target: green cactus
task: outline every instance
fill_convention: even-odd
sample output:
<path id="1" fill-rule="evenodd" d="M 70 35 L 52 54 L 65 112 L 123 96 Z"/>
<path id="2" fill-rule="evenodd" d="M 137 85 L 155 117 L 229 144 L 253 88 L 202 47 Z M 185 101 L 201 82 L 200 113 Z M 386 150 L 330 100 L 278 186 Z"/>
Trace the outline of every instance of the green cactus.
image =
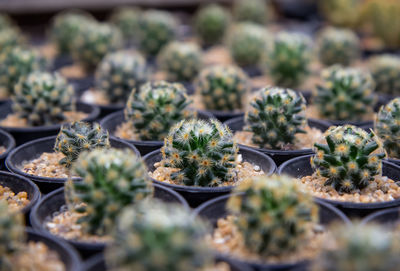
<path id="1" fill-rule="evenodd" d="M 400 98 L 396 98 L 389 102 L 388 104 L 381 107 L 377 115 L 375 120 L 374 129 L 376 133 L 383 141 L 384 147 L 388 154 L 392 158 L 396 158 L 400 159 Z"/>
<path id="2" fill-rule="evenodd" d="M 195 82 L 195 86 L 196 92 L 200 95 L 205 108 L 209 110 L 230 111 L 239 110 L 243 110 L 246 96 L 250 88 L 250 82 L 247 76 L 240 68 L 233 66 L 216 65 L 203 69 L 200 73 Z"/>
<path id="3" fill-rule="evenodd" d="M 198 10 L 195 16 L 194 22 L 194 26 L 196 34 L 199 38 L 202 44 L 206 46 L 213 45 L 217 44 L 223 40 L 229 25 L 230 21 L 230 14 L 224 8 L 217 4 L 212 3 L 205 6 Z"/>
<path id="4" fill-rule="evenodd" d="M 271 50 L 265 55 L 266 67 L 271 77 L 275 84 L 282 87 L 287 87 L 294 88 L 300 86 L 301 84 L 310 73 L 310 66 L 312 49 L 311 46 L 311 40 L 306 34 L 282 32 L 275 37 Z"/>
<path id="5" fill-rule="evenodd" d="M 362 118 L 372 113 L 376 98 L 373 92 L 375 85 L 371 75 L 368 73 L 355 68 L 344 68 L 335 65 L 322 71 L 322 75 L 323 83 L 318 85 L 314 97 L 314 103 L 319 108 L 319 112 L 322 117 L 332 120 L 337 120 L 358 121 Z"/>
<path id="6" fill-rule="evenodd" d="M 368 186 L 375 176 L 382 174 L 382 160 L 385 156 L 383 149 L 380 145 L 380 142 L 373 132 L 369 133 L 360 128 L 350 125 L 343 126 L 332 126 L 324 134 L 327 144 L 323 144 L 315 143 L 314 145 L 316 154 L 311 158 L 311 165 L 316 171 L 316 176 L 327 178 L 325 184 L 332 187 L 338 191 L 347 193 L 356 190 L 360 190 Z"/>
<path id="7" fill-rule="evenodd" d="M 72 168 L 72 172 L 83 179 L 79 182 L 70 180 L 65 184 L 65 195 L 66 201 L 70 209 L 85 215 L 78 220 L 84 231 L 93 234 L 101 236 L 111 233 L 117 217 L 125 206 L 136 203 L 152 195 L 153 191 L 150 178 L 148 176 L 146 167 L 140 158 L 135 155 L 131 150 L 123 150 L 102 148 L 82 153 Z"/>
<path id="8" fill-rule="evenodd" d="M 323 15 L 328 22 L 336 26 L 353 28 L 357 27 L 360 22 L 362 15 L 362 7 L 364 0 L 325 0 L 319 1 L 317 3 Z"/>
<path id="9" fill-rule="evenodd" d="M 109 99 L 110 103 L 125 103 L 132 89 L 137 89 L 148 80 L 149 75 L 145 60 L 143 56 L 137 52 L 133 51 L 118 51 L 106 55 L 97 67 L 95 75 L 95 85 L 100 91 L 104 92 L 106 97 Z"/>
<path id="10" fill-rule="evenodd" d="M 196 44 L 188 42 L 176 42 L 178 41 L 170 43 L 162 49 L 158 57 L 158 64 L 161 70 L 166 71 L 168 80 L 175 81 L 185 81 L 190 82 L 193 78 L 197 76 L 202 65 L 202 54 L 200 48 Z"/>
<path id="11" fill-rule="evenodd" d="M 13 111 L 22 118 L 27 120 L 28 125 L 34 126 L 53 125 L 65 121 L 66 119 L 64 112 L 73 110 L 73 87 L 67 83 L 65 79 L 57 73 L 38 72 L 34 72 L 29 74 L 25 80 L 21 79 L 14 88 L 16 94 L 12 97 L 13 103 Z"/>
<path id="12" fill-rule="evenodd" d="M 149 82 L 141 86 L 140 91 L 133 90 L 128 100 L 125 110 L 125 116 L 128 121 L 132 122 L 135 132 L 141 140 L 164 140 L 168 133 L 171 127 L 182 119 L 189 118 L 192 114 L 188 107 L 192 101 L 186 94 L 186 89 L 180 83 L 170 83 L 163 81 L 156 82 Z"/>
<path id="13" fill-rule="evenodd" d="M 171 41 L 175 39 L 177 27 L 178 27 L 177 21 L 175 19 L 170 13 L 164 11 L 156 10 L 148 10 L 141 15 L 140 22 L 140 26 L 138 34 L 139 44 L 139 49 L 147 55 L 153 56 L 157 55 L 164 46 Z"/>
<path id="14" fill-rule="evenodd" d="M 0 29 L 0 50 L 1 54 L 8 53 L 15 47 L 22 45 L 24 41 L 20 32 L 17 28 L 13 28 L 9 27 L 9 28 Z"/>
<path id="15" fill-rule="evenodd" d="M 300 184 L 291 178 L 284 176 L 274 175 L 270 177 L 264 176 L 247 180 L 236 187 L 234 192 L 240 192 L 244 194 L 233 194 L 228 201 L 228 210 L 237 216 L 235 222 L 239 231 L 243 236 L 246 247 L 251 251 L 264 257 L 273 256 L 277 256 L 300 249 L 303 244 L 308 241 L 307 237 L 310 228 L 310 224 L 318 222 L 318 209 L 311 195 L 307 194 L 301 189 Z"/>
<path id="16" fill-rule="evenodd" d="M 13 27 L 14 25 L 13 21 L 12 20 L 8 15 L 4 13 L 0 13 L 0 30 L 2 30 L 6 28 Z"/>
<path id="17" fill-rule="evenodd" d="M 360 56 L 360 43 L 359 39 L 355 33 L 351 30 L 338 28 L 328 27 L 322 31 L 319 35 L 317 43 L 319 59 L 324 65 L 329 66 L 336 64 L 340 64 L 345 66 L 349 65 Z"/>
<path id="18" fill-rule="evenodd" d="M 368 65 L 374 80 L 376 84 L 376 90 L 378 93 L 396 96 L 400 96 L 400 57 L 393 55 L 386 54 L 377 56 L 370 58 Z"/>
<path id="19" fill-rule="evenodd" d="M 306 103 L 304 97 L 290 89 L 286 89 L 274 87 L 267 87 L 260 90 L 256 97 L 250 104 L 251 107 L 246 114 L 245 121 L 246 124 L 245 129 L 253 133 L 252 141 L 261 148 L 281 149 L 285 144 L 293 144 L 296 138 L 296 133 L 306 133 L 303 129 L 306 125 L 305 111 L 306 107 Z"/>
<path id="20" fill-rule="evenodd" d="M 258 24 L 265 24 L 269 16 L 269 9 L 265 0 L 236 0 L 234 3 L 233 12 L 234 16 L 237 21 L 243 21 L 252 22 Z"/>
<path id="21" fill-rule="evenodd" d="M 138 7 L 117 7 L 113 12 L 109 20 L 118 27 L 122 33 L 123 36 L 126 41 L 136 40 L 137 39 L 136 35 L 139 30 L 141 11 Z"/>
<path id="22" fill-rule="evenodd" d="M 87 151 L 92 149 L 106 147 L 110 147 L 109 136 L 108 131 L 105 130 L 97 123 L 92 124 L 90 123 L 79 121 L 81 122 L 75 122 L 62 126 L 58 135 L 56 141 L 54 148 L 55 152 L 60 152 L 66 156 L 60 160 L 59 163 L 69 168 L 78 158 L 78 157 L 83 151 Z"/>
<path id="23" fill-rule="evenodd" d="M 238 152 L 238 148 L 233 140 L 233 136 L 228 127 L 215 120 L 206 121 L 192 119 L 194 120 L 182 121 L 173 127 L 165 140 L 162 150 L 164 166 L 176 168 L 178 170 L 171 174 L 171 179 L 183 185 L 194 186 L 207 186 L 211 187 L 218 186 L 233 179 L 236 165 L 236 157 Z"/>

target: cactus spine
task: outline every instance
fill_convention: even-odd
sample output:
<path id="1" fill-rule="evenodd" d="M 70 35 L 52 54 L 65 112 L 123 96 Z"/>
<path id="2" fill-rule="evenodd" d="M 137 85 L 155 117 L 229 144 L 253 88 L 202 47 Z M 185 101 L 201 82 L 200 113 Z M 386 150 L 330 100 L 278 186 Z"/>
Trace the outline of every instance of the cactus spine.
<path id="1" fill-rule="evenodd" d="M 384 55 L 372 57 L 369 61 L 369 68 L 376 84 L 376 92 L 383 94 L 395 96 L 400 96 L 400 57 L 394 55 L 384 54 Z"/>

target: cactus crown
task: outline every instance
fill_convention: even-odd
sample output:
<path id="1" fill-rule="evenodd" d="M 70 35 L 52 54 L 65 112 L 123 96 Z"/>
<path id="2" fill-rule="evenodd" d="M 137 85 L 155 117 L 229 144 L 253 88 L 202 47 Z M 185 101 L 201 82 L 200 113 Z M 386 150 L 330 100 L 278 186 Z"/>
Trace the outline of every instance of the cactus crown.
<path id="1" fill-rule="evenodd" d="M 171 174 L 171 179 L 183 185 L 202 186 L 218 186 L 234 178 L 234 170 L 236 166 L 236 158 L 238 149 L 232 138 L 233 136 L 228 127 L 215 120 L 208 122 L 200 120 L 190 120 L 188 121 L 182 121 L 173 127 L 165 140 L 162 150 L 163 160 L 166 167 L 172 167 L 179 170 Z"/>
<path id="2" fill-rule="evenodd" d="M 374 82 L 370 74 L 354 68 L 343 68 L 339 66 L 333 66 L 322 71 L 323 83 L 324 84 L 318 85 L 314 99 L 315 103 L 318 107 L 321 115 L 326 118 L 334 120 L 354 120 L 356 121 L 363 117 L 368 116 L 373 110 L 373 106 L 375 102 L 375 97 L 373 92 L 374 86 Z"/>
<path id="3" fill-rule="evenodd" d="M 105 56 L 96 69 L 95 84 L 98 89 L 104 92 L 109 99 L 111 103 L 125 103 L 132 89 L 137 89 L 148 80 L 148 72 L 145 59 L 141 54 L 133 51 L 116 51 L 118 52 L 111 53 Z"/>
<path id="4" fill-rule="evenodd" d="M 243 235 L 245 244 L 248 249 L 262 256 L 282 255 L 283 253 L 298 250 L 306 240 L 310 224 L 318 221 L 318 209 L 316 205 L 313 201 L 312 196 L 303 192 L 300 188 L 299 184 L 290 177 L 273 175 L 269 177 L 263 177 L 253 178 L 241 183 L 235 188 L 235 192 L 241 192 L 244 194 L 233 194 L 228 201 L 228 208 L 233 214 L 237 215 L 236 220 L 236 224 L 239 230 Z"/>
<path id="5" fill-rule="evenodd" d="M 387 55 L 376 56 L 371 58 L 369 62 L 369 68 L 376 84 L 376 91 L 380 93 L 385 94 L 396 96 L 400 96 L 400 57 L 393 55 L 385 54 Z"/>
<path id="6" fill-rule="evenodd" d="M 79 157 L 72 169 L 75 174 L 83 179 L 78 182 L 70 180 L 65 184 L 65 195 L 69 208 L 77 212 L 86 214 L 78 220 L 85 231 L 91 234 L 102 235 L 109 234 L 115 223 L 116 218 L 120 213 L 123 207 L 136 203 L 151 195 L 153 191 L 150 179 L 147 173 L 147 169 L 143 162 L 130 150 L 106 149 L 96 149 L 89 152 L 83 152 Z"/>
<path id="7" fill-rule="evenodd" d="M 13 110 L 22 118 L 27 120 L 28 124 L 34 126 L 51 125 L 59 123 L 66 120 L 64 112 L 73 110 L 73 87 L 67 83 L 67 81 L 57 73 L 37 72 L 33 72 L 28 75 L 26 79 L 20 79 L 14 88 L 15 94 L 12 98 L 13 102 Z"/>
<path id="8" fill-rule="evenodd" d="M 9 28 L 0 29 L 0 50 L 1 54 L 4 54 L 10 52 L 13 48 L 18 46 L 22 44 L 23 42 L 23 38 L 21 38 L 21 34 L 18 29 L 13 27 L 9 27 Z"/>
<path id="9" fill-rule="evenodd" d="M 89 150 L 96 148 L 106 147 L 110 147 L 108 131 L 102 129 L 98 123 L 90 124 L 92 123 L 83 122 L 75 122 L 62 126 L 58 135 L 56 141 L 54 148 L 55 151 L 60 152 L 66 156 L 60 160 L 59 163 L 67 167 L 71 166 L 73 162 L 75 162 L 82 151 Z"/>
<path id="10" fill-rule="evenodd" d="M 195 85 L 196 92 L 200 95 L 204 105 L 209 110 L 232 111 L 244 108 L 246 94 L 249 90 L 250 84 L 248 77 L 240 68 L 234 66 L 230 66 L 214 65 L 216 66 L 209 67 L 202 70 L 196 80 Z"/>
<path id="11" fill-rule="evenodd" d="M 390 157 L 396 158 L 400 159 L 400 98 L 396 98 L 388 103 L 387 105 L 381 107 L 376 117 L 375 122 L 375 130 L 378 136 L 382 139 L 385 149 Z"/>
<path id="12" fill-rule="evenodd" d="M 245 119 L 246 125 L 246 129 L 253 132 L 253 142 L 263 148 L 281 149 L 285 144 L 294 144 L 296 133 L 304 133 L 303 129 L 306 124 L 305 112 L 306 106 L 304 97 L 290 89 L 285 89 L 274 87 L 267 87 L 260 90 L 257 96 L 250 104 L 251 107 L 247 113 Z"/>
<path id="13" fill-rule="evenodd" d="M 237 21 L 246 21 L 258 24 L 263 24 L 267 21 L 269 11 L 265 0 L 236 0 L 234 4 L 233 10 L 234 16 Z"/>
<path id="14" fill-rule="evenodd" d="M 325 133 L 325 137 L 327 144 L 314 144 L 316 154 L 311 159 L 311 165 L 316 171 L 316 176 L 327 178 L 325 184 L 331 186 L 340 192 L 350 192 L 362 189 L 368 186 L 375 176 L 382 174 L 382 159 L 386 156 L 383 151 L 377 138 L 373 133 L 369 133 L 360 128 L 350 125 L 344 126 L 331 126 Z"/>
<path id="15" fill-rule="evenodd" d="M 138 30 L 139 30 L 139 23 L 141 14 L 141 10 L 139 8 L 133 7 L 120 7 L 113 11 L 113 12 L 111 16 L 110 21 L 118 27 L 122 33 L 123 37 L 127 40 L 136 39 L 136 35 Z"/>

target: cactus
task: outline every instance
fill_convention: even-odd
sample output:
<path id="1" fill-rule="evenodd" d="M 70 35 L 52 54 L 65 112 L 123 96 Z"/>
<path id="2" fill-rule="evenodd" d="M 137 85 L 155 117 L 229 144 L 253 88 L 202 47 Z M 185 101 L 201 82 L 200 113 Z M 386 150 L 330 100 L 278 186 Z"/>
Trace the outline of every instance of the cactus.
<path id="1" fill-rule="evenodd" d="M 23 44 L 23 39 L 21 36 L 21 34 L 17 28 L 8 28 L 0 29 L 0 50 L 1 54 L 9 53 L 13 48 L 19 46 Z"/>
<path id="2" fill-rule="evenodd" d="M 34 126 L 51 125 L 66 121 L 65 111 L 71 111 L 73 108 L 73 87 L 67 84 L 67 81 L 57 73 L 38 72 L 34 72 L 29 74 L 25 80 L 21 79 L 15 87 L 15 94 L 12 98 L 13 102 L 13 111 L 20 116 L 20 118 L 27 120 L 28 125 Z"/>
<path id="3" fill-rule="evenodd" d="M 156 82 L 149 82 L 141 86 L 140 91 L 133 90 L 128 100 L 125 110 L 125 116 L 128 121 L 132 122 L 135 132 L 141 140 L 163 140 L 167 135 L 170 128 L 176 123 L 183 119 L 190 117 L 192 113 L 187 109 L 191 101 L 186 94 L 186 89 L 180 83 L 170 83 L 163 81 Z"/>
<path id="4" fill-rule="evenodd" d="M 280 32 L 276 37 L 273 43 L 272 48 L 266 55 L 265 57 L 267 69 L 275 84 L 281 87 L 289 87 L 291 88 L 298 87 L 310 73 L 311 51 L 312 51 L 311 44 L 311 40 L 307 35 L 297 33 Z"/>
<path id="5" fill-rule="evenodd" d="M 231 111 L 244 109 L 245 99 L 250 87 L 250 82 L 247 76 L 240 68 L 233 66 L 216 65 L 203 69 L 200 73 L 195 82 L 195 86 L 196 92 L 200 95 L 204 105 L 208 110 Z"/>
<path id="6" fill-rule="evenodd" d="M 388 104 L 381 107 L 377 115 L 375 120 L 374 129 L 377 135 L 382 139 L 385 149 L 390 157 L 400 159 L 400 98 L 396 98 L 388 103 Z"/>
<path id="7" fill-rule="evenodd" d="M 369 133 L 360 128 L 350 125 L 343 126 L 332 126 L 324 134 L 327 144 L 323 144 L 315 143 L 314 145 L 316 154 L 311 158 L 311 165 L 316 171 L 316 176 L 326 178 L 325 186 L 331 186 L 338 191 L 347 193 L 367 187 L 374 177 L 382 174 L 382 159 L 386 156 L 380 145 L 380 142 L 373 132 Z"/>
<path id="8" fill-rule="evenodd" d="M 322 71 L 323 83 L 318 85 L 316 93 L 314 95 L 314 102 L 318 107 L 321 116 L 331 120 L 337 120 L 358 121 L 362 118 L 372 113 L 376 98 L 373 92 L 375 85 L 371 75 L 367 72 L 364 72 L 359 69 L 353 68 L 343 68 L 339 66 L 332 66 Z"/>
<path id="9" fill-rule="evenodd" d="M 265 24 L 269 16 L 269 10 L 265 0 L 236 0 L 234 3 L 233 11 L 235 19 L 238 21 L 245 21 L 254 23 L 259 24 Z"/>
<path id="10" fill-rule="evenodd" d="M 376 92 L 389 95 L 396 96 L 400 96 L 400 57 L 394 55 L 384 54 L 386 55 L 377 56 L 370 58 L 369 63 L 369 68 L 376 84 Z"/>
<path id="11" fill-rule="evenodd" d="M 150 10 L 143 13 L 140 19 L 140 26 L 138 34 L 139 44 L 139 48 L 147 55 L 153 56 L 157 55 L 164 46 L 175 38 L 177 27 L 178 27 L 177 22 L 173 16 L 169 13 L 164 11 L 154 10 Z"/>
<path id="12" fill-rule="evenodd" d="M 150 179 L 147 173 L 147 169 L 143 162 L 130 150 L 104 149 L 95 149 L 89 152 L 83 152 L 73 166 L 72 171 L 83 180 L 78 182 L 70 180 L 65 184 L 65 196 L 70 210 L 86 214 L 77 221 L 85 232 L 102 236 L 110 233 L 115 223 L 117 217 L 125 206 L 136 203 L 152 195 L 153 190 Z"/>
<path id="13" fill-rule="evenodd" d="M 62 126 L 58 135 L 56 141 L 54 148 L 55 152 L 60 152 L 66 156 L 59 161 L 60 165 L 64 165 L 69 168 L 78 158 L 79 155 L 84 151 L 104 147 L 110 147 L 108 130 L 106 131 L 97 123 L 93 124 L 85 122 L 73 122 L 73 123 Z"/>
<path id="14" fill-rule="evenodd" d="M 165 140 L 162 150 L 164 166 L 178 169 L 171 174 L 171 179 L 180 184 L 191 186 L 207 186 L 211 187 L 218 186 L 235 178 L 234 170 L 236 166 L 236 157 L 238 152 L 238 148 L 233 140 L 233 135 L 227 126 L 222 124 L 216 120 L 211 120 L 208 122 L 201 120 L 191 120 L 187 121 L 182 121 L 173 127 Z"/>
<path id="15" fill-rule="evenodd" d="M 356 34 L 352 30 L 338 28 L 328 27 L 322 31 L 319 35 L 318 40 L 318 52 L 320 61 L 326 66 L 330 66 L 336 64 L 340 64 L 346 66 L 350 65 L 352 62 L 360 56 L 360 42 Z"/>
<path id="16" fill-rule="evenodd" d="M 210 45 L 214 45 L 222 41 L 226 33 L 228 26 L 230 22 L 230 15 L 224 8 L 219 5 L 215 4 L 208 4 L 200 9 L 195 15 L 194 26 L 196 34 L 199 38 L 202 43 L 207 46 Z"/>
<path id="17" fill-rule="evenodd" d="M 321 11 L 325 18 L 332 24 L 336 26 L 353 28 L 357 27 L 360 22 L 362 16 L 363 2 L 366 0 L 324 0 L 317 2 Z"/>
<path id="18" fill-rule="evenodd" d="M 132 89 L 137 89 L 146 82 L 149 76 L 144 57 L 139 53 L 132 51 L 116 51 L 118 52 L 111 53 L 105 56 L 96 69 L 95 78 L 96 88 L 105 93 L 111 103 L 125 103 Z"/>
<path id="19" fill-rule="evenodd" d="M 293 144 L 297 133 L 306 133 L 303 129 L 306 125 L 305 111 L 306 107 L 304 97 L 290 89 L 285 89 L 274 87 L 267 87 L 260 90 L 257 96 L 250 104 L 251 107 L 245 116 L 246 130 L 253 132 L 253 142 L 263 148 L 281 149 L 286 144 Z"/>
<path id="20" fill-rule="evenodd" d="M 273 256 L 277 256 L 300 249 L 303 244 L 308 241 L 307 236 L 309 232 L 310 226 L 318 221 L 318 210 L 317 206 L 313 201 L 312 196 L 302 191 L 299 183 L 289 177 L 274 175 L 270 177 L 264 176 L 247 180 L 236 187 L 234 192 L 240 192 L 244 194 L 233 194 L 228 201 L 228 210 L 236 215 L 235 222 L 239 231 L 243 236 L 246 247 L 251 251 L 263 257 Z"/>
<path id="21" fill-rule="evenodd" d="M 0 13 L 0 30 L 2 30 L 6 28 L 13 27 L 14 25 L 13 21 L 12 20 L 8 15 L 4 13 Z"/>
<path id="22" fill-rule="evenodd" d="M 168 80 L 175 81 L 185 81 L 190 82 L 193 78 L 197 76 L 201 67 L 202 57 L 200 48 L 196 44 L 188 42 L 171 42 L 166 46 L 162 49 L 158 57 L 158 64 L 161 70 L 166 71 Z"/>
<path id="23" fill-rule="evenodd" d="M 141 13 L 141 9 L 134 7 L 119 7 L 114 10 L 111 16 L 110 21 L 117 26 L 120 30 L 123 36 L 126 41 L 135 40 L 137 39 L 136 35 L 139 30 L 139 24 Z"/>

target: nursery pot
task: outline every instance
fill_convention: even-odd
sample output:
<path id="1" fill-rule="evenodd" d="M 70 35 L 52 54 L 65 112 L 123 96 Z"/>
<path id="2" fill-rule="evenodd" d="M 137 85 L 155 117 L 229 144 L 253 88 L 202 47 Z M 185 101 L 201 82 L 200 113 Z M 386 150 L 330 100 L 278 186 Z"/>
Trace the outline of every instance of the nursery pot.
<path id="1" fill-rule="evenodd" d="M 46 194 L 58 188 L 62 187 L 67 180 L 67 178 L 62 178 L 44 177 L 28 174 L 23 171 L 19 168 L 24 162 L 32 160 L 38 158 L 42 153 L 47 152 L 54 152 L 54 147 L 56 139 L 56 136 L 52 136 L 34 140 L 26 143 L 14 149 L 8 156 L 6 160 L 6 166 L 10 171 L 22 176 L 26 177 L 30 179 L 38 185 L 42 193 Z M 136 148 L 131 144 L 129 143 L 114 137 L 110 137 L 110 143 L 112 147 L 119 149 L 123 149 L 127 148 L 132 150 L 138 157 L 140 154 Z"/>
<path id="2" fill-rule="evenodd" d="M 58 55 L 53 59 L 52 68 L 55 72 L 56 71 L 65 66 L 68 66 L 73 64 L 73 60 L 72 57 L 67 54 L 62 54 Z"/>
<path id="3" fill-rule="evenodd" d="M 60 188 L 50 193 L 42 198 L 42 199 L 33 209 L 30 216 L 32 227 L 37 230 L 46 232 L 46 233 L 50 234 L 46 228 L 44 224 L 55 212 L 59 212 L 62 206 L 66 205 L 64 194 L 64 188 Z M 81 253 L 82 257 L 86 258 L 101 252 L 105 249 L 105 243 L 94 243 L 75 241 L 66 240 L 59 236 L 51 235 L 60 240 L 66 241 L 71 244 Z M 155 184 L 154 185 L 154 197 L 161 200 L 165 202 L 177 203 L 182 204 L 188 211 L 189 208 L 186 201 L 177 193 L 165 187 Z"/>
<path id="4" fill-rule="evenodd" d="M 320 198 L 321 201 L 328 203 L 336 207 L 344 212 L 347 216 L 352 217 L 364 217 L 374 212 L 396 206 L 400 206 L 400 198 L 392 201 L 372 203 L 358 203 L 339 201 L 324 199 Z M 282 164 L 278 169 L 278 174 L 286 174 L 296 178 L 300 178 L 312 175 L 314 171 L 311 166 L 310 161 L 311 155 L 307 155 L 300 157 L 294 158 Z M 382 175 L 394 180 L 400 180 L 400 167 L 384 160 L 382 170 Z"/>
<path id="5" fill-rule="evenodd" d="M 74 87 L 76 96 L 79 97 L 83 94 L 83 92 L 90 88 L 94 85 L 94 75 L 90 75 L 82 78 L 68 78 L 68 82 L 72 84 Z"/>
<path id="6" fill-rule="evenodd" d="M 153 182 L 169 188 L 181 194 L 187 201 L 191 207 L 196 207 L 206 201 L 217 197 L 223 195 L 230 193 L 234 186 L 210 187 L 206 187 L 188 186 L 171 184 L 159 181 L 153 179 Z M 239 154 L 241 154 L 243 158 L 243 161 L 248 162 L 252 164 L 257 165 L 264 171 L 266 175 L 270 175 L 274 173 L 276 169 L 276 166 L 273 160 L 268 156 L 260 152 L 258 152 L 248 147 L 240 146 L 239 149 Z M 150 153 L 143 157 L 144 161 L 150 172 L 152 172 L 155 170 L 154 163 L 162 161 L 162 155 L 160 150 L 157 150 Z"/>
<path id="7" fill-rule="evenodd" d="M 56 124 L 54 125 L 45 126 L 29 127 L 10 127 L 0 126 L 4 130 L 10 133 L 15 139 L 17 146 L 32 140 L 44 137 L 53 135 L 57 135 L 60 129 L 61 124 Z M 95 106 L 83 103 L 78 102 L 76 105 L 77 111 L 86 113 L 89 115 L 83 121 L 92 121 L 96 119 L 99 114 L 99 109 Z M 12 103 L 11 102 L 0 105 L 0 120 L 6 118 L 7 115 L 13 112 L 12 109 Z"/>
<path id="8" fill-rule="evenodd" d="M 295 157 L 301 156 L 314 153 L 311 148 L 307 149 L 293 150 L 278 150 L 262 149 L 251 147 L 249 147 L 271 156 L 275 163 L 279 166 L 284 162 Z M 233 132 L 242 131 L 245 124 L 244 121 L 244 116 L 236 118 L 226 121 L 225 123 Z M 308 119 L 308 126 L 319 129 L 323 132 L 329 128 L 330 124 L 324 121 L 320 120 L 312 119 Z M 242 146 L 244 145 L 239 145 Z"/>
<path id="9" fill-rule="evenodd" d="M 369 223 L 378 223 L 387 225 L 391 225 L 395 226 L 396 224 L 400 222 L 400 207 L 395 207 L 397 208 L 392 208 L 379 211 L 376 212 L 369 215 L 362 220 L 363 225 L 364 224 Z"/>
<path id="10" fill-rule="evenodd" d="M 15 141 L 11 134 L 7 133 L 7 132 L 0 129 L 0 146 L 4 147 L 7 149 L 2 153 L 0 155 L 0 170 L 5 168 L 5 160 L 7 156 L 10 152 L 15 146 Z"/>

